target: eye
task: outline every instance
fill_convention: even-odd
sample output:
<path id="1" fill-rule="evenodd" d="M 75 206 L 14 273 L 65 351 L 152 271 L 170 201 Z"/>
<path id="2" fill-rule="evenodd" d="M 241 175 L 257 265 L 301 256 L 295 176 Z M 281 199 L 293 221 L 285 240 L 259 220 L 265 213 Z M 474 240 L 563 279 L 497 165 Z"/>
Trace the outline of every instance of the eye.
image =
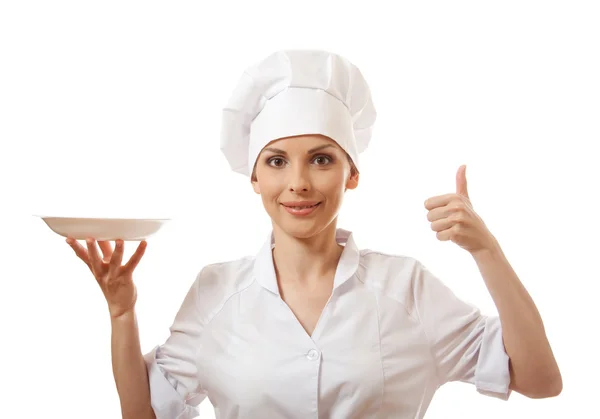
<path id="1" fill-rule="evenodd" d="M 273 167 L 282 167 L 285 163 L 283 159 L 279 157 L 272 157 L 274 158 L 270 158 L 267 162 L 267 164 Z"/>
<path id="2" fill-rule="evenodd" d="M 332 162 L 332 158 L 326 155 L 318 155 L 320 156 L 316 156 L 313 160 L 317 165 L 325 165 Z"/>

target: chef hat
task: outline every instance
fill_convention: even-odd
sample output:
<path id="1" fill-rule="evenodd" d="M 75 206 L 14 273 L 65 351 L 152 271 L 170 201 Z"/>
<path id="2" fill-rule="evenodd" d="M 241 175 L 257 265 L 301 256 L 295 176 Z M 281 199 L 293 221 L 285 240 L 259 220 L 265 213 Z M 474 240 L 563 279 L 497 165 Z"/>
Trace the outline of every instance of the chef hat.
<path id="1" fill-rule="evenodd" d="M 376 113 L 367 83 L 358 68 L 341 56 L 324 51 L 289 50 L 276 52 L 245 71 L 222 114 L 221 149 L 234 171 L 248 176 L 252 173 L 256 159 L 264 147 L 271 142 L 281 138 L 301 135 L 320 134 L 328 137 L 337 142 L 348 154 L 358 169 L 359 165 L 358 154 L 366 149 L 370 140 Z"/>

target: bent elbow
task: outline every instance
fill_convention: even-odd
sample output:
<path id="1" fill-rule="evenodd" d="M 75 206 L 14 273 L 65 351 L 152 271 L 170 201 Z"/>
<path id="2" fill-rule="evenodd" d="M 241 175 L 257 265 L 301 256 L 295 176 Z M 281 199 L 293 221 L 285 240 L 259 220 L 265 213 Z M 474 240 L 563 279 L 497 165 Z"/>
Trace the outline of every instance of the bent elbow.
<path id="1" fill-rule="evenodd" d="M 545 380 L 536 384 L 536 385 L 526 389 L 521 393 L 526 396 L 533 399 L 540 399 L 556 397 L 562 393 L 563 387 L 562 379 L 560 375 L 550 380 Z"/>
<path id="2" fill-rule="evenodd" d="M 548 387 L 546 394 L 547 394 L 546 397 L 555 397 L 561 394 L 563 388 L 563 384 L 561 375 L 559 374 L 552 382 Z"/>
<path id="3" fill-rule="evenodd" d="M 551 373 L 547 371 L 541 372 L 537 372 L 529 371 L 525 374 L 516 374 L 514 370 L 511 369 L 511 381 L 509 388 L 529 398 L 536 399 L 551 398 L 560 395 L 563 389 L 563 384 L 562 377 L 559 371 L 555 370 Z"/>

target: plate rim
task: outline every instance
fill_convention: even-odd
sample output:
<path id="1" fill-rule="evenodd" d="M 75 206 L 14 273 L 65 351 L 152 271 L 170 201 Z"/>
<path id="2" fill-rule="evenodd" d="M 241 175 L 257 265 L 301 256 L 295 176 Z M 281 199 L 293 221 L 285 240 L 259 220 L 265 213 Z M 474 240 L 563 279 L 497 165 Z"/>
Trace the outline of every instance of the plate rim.
<path id="1" fill-rule="evenodd" d="M 171 221 L 173 218 L 134 218 L 112 217 L 83 217 L 61 216 L 53 216 L 33 214 L 32 216 L 37 217 L 44 219 L 49 219 L 53 218 L 58 219 L 64 219 L 87 220 L 96 220 L 101 221 L 105 220 L 114 221 Z"/>

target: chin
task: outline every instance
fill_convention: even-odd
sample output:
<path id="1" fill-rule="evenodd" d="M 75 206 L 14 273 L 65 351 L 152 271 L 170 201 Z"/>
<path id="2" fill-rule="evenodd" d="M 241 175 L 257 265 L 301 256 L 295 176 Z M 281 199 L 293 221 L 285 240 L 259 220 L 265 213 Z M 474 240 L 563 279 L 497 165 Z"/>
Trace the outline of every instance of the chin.
<path id="1" fill-rule="evenodd" d="M 308 239 L 318 234 L 324 228 L 320 228 L 316 225 L 308 226 L 301 226 L 297 225 L 291 226 L 286 226 L 284 222 L 283 225 L 278 224 L 279 228 L 288 235 L 294 237 L 298 239 Z"/>
<path id="2" fill-rule="evenodd" d="M 277 218 L 272 218 L 273 222 L 279 230 L 290 236 L 300 239 L 307 239 L 317 235 L 328 228 L 336 217 L 329 219 L 319 218 L 303 220 L 285 219 L 288 217 L 279 217 Z"/>

